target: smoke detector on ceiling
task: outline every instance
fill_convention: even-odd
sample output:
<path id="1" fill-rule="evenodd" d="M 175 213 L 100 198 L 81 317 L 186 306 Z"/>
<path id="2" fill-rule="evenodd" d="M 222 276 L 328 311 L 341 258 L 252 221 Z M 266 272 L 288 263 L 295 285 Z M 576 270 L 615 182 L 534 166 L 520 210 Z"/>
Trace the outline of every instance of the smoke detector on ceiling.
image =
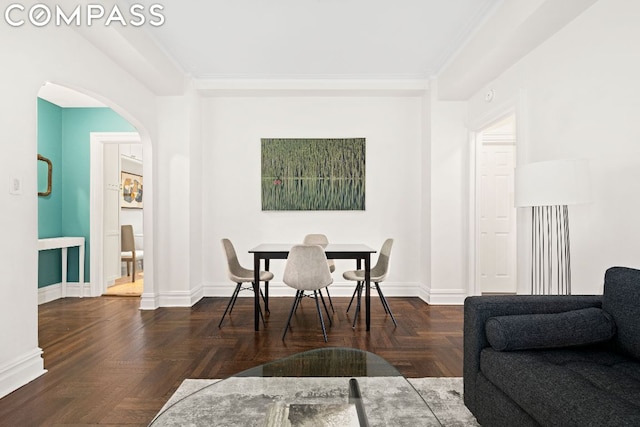
<path id="1" fill-rule="evenodd" d="M 494 90 L 492 89 L 491 89 L 487 91 L 485 95 L 485 102 L 489 103 L 493 101 L 495 94 Z"/>

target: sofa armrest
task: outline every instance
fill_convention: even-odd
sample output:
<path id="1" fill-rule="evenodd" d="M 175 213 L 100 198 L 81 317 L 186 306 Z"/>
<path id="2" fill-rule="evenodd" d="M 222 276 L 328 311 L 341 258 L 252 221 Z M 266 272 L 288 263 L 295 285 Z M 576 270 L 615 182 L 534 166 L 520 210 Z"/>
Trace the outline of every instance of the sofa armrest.
<path id="1" fill-rule="evenodd" d="M 464 399 L 466 405 L 471 411 L 475 411 L 475 386 L 476 378 L 480 370 L 480 354 L 482 349 L 489 346 L 485 333 L 485 324 L 487 319 L 494 316 L 529 314 L 541 314 L 558 313 L 592 307 L 601 308 L 602 304 L 602 296 L 588 295 L 512 295 L 508 296 L 476 296 L 466 298 L 464 305 L 464 339 L 463 343 L 464 349 L 463 361 Z"/>

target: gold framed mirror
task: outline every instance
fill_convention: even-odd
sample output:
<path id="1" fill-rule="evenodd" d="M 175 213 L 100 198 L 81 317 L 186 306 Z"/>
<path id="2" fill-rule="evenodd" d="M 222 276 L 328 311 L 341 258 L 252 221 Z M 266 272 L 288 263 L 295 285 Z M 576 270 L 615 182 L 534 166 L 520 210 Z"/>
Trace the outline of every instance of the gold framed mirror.
<path id="1" fill-rule="evenodd" d="M 43 196 L 45 197 L 50 195 L 52 191 L 52 162 L 47 158 L 39 154 L 37 156 L 37 160 L 40 161 L 45 162 L 47 165 L 47 186 L 46 191 L 40 191 L 38 192 L 38 196 Z"/>

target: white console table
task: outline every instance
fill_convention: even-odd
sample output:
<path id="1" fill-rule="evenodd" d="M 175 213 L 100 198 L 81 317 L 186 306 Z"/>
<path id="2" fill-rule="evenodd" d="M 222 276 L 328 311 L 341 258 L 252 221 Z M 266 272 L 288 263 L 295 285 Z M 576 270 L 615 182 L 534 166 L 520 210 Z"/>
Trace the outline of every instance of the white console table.
<path id="1" fill-rule="evenodd" d="M 57 237 L 53 238 L 38 239 L 38 250 L 62 249 L 62 281 L 61 285 L 62 289 L 62 297 L 66 297 L 67 273 L 67 251 L 69 247 L 79 247 L 79 279 L 80 297 L 84 297 L 84 269 L 85 247 L 85 241 L 84 237 Z"/>

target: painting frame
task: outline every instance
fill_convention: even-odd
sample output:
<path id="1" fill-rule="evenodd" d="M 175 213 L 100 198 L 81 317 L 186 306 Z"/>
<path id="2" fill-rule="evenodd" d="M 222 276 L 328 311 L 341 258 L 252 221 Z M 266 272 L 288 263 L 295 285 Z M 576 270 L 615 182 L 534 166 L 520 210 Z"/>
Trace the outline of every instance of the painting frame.
<path id="1" fill-rule="evenodd" d="M 261 197 L 262 211 L 365 211 L 366 162 L 366 137 L 347 137 L 345 138 L 261 138 Z"/>
<path id="2" fill-rule="evenodd" d="M 129 172 L 121 171 L 120 200 L 121 208 L 128 209 L 143 209 L 143 176 L 135 174 Z"/>

